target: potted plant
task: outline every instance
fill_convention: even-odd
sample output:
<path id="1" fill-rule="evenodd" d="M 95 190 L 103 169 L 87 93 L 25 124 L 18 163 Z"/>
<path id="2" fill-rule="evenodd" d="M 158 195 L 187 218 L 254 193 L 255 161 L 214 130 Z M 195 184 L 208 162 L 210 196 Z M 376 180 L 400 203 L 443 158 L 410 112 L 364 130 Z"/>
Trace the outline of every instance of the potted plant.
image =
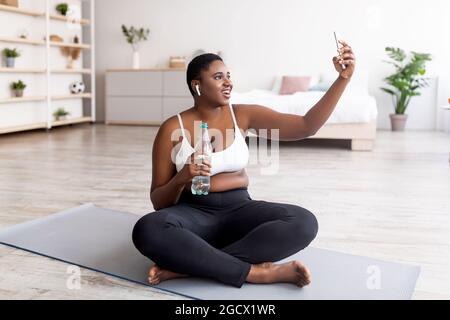
<path id="1" fill-rule="evenodd" d="M 124 25 L 122 25 L 122 32 L 126 39 L 129 44 L 131 44 L 133 51 L 133 68 L 135 69 L 139 69 L 140 65 L 139 46 L 140 42 L 147 40 L 149 35 L 150 31 L 149 29 L 139 28 L 134 28 L 132 25 L 129 29 Z"/>
<path id="2" fill-rule="evenodd" d="M 15 59 L 21 56 L 20 55 L 19 51 L 16 48 L 12 49 L 6 48 L 3 50 L 3 54 L 6 60 L 6 67 L 10 68 L 14 68 L 15 64 Z"/>
<path id="3" fill-rule="evenodd" d="M 59 108 L 53 113 L 53 117 L 54 116 L 56 121 L 64 120 L 68 117 L 66 116 L 71 114 L 63 108 Z"/>
<path id="4" fill-rule="evenodd" d="M 69 10 L 69 5 L 66 3 L 61 3 L 56 6 L 56 11 L 60 13 L 61 15 L 66 16 L 66 15 Z"/>
<path id="5" fill-rule="evenodd" d="M 11 88 L 13 92 L 13 96 L 16 97 L 23 97 L 24 89 L 25 89 L 27 85 L 20 80 L 19 81 L 11 83 Z"/>
<path id="6" fill-rule="evenodd" d="M 428 86 L 427 78 L 421 77 L 426 73 L 425 66 L 426 62 L 431 60 L 431 55 L 426 53 L 411 52 L 411 58 L 408 62 L 404 62 L 407 56 L 403 50 L 399 48 L 387 47 L 385 49 L 389 57 L 394 61 L 383 61 L 395 66 L 396 72 L 384 79 L 391 88 L 380 88 L 385 92 L 391 95 L 395 109 L 395 114 L 390 114 L 391 124 L 392 131 L 402 131 L 404 130 L 407 118 L 406 110 L 412 97 L 420 95 L 419 89 Z"/>

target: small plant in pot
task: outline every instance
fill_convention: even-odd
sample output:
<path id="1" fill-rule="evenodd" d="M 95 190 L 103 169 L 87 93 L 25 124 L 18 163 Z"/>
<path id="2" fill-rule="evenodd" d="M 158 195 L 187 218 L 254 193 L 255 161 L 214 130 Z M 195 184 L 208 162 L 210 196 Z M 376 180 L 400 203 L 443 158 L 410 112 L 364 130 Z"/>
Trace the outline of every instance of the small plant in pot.
<path id="1" fill-rule="evenodd" d="M 15 48 L 13 49 L 7 48 L 5 48 L 3 51 L 3 56 L 5 57 L 6 61 L 6 67 L 9 68 L 14 68 L 15 64 L 15 59 L 21 56 L 20 55 L 19 51 Z"/>
<path id="2" fill-rule="evenodd" d="M 56 7 L 56 11 L 61 14 L 61 15 L 66 16 L 68 11 L 69 11 L 69 5 L 66 3 L 59 3 Z"/>
<path id="3" fill-rule="evenodd" d="M 27 85 L 20 80 L 19 81 L 11 83 L 11 87 L 13 94 L 14 97 L 23 97 L 24 89 L 25 89 Z"/>
<path id="4" fill-rule="evenodd" d="M 391 95 L 395 110 L 395 114 L 390 114 L 391 124 L 392 131 L 404 131 L 407 118 L 406 110 L 412 97 L 420 95 L 419 89 L 428 86 L 427 78 L 421 77 L 426 73 L 425 66 L 426 62 L 431 60 L 431 55 L 426 53 L 411 52 L 411 58 L 409 62 L 404 62 L 407 56 L 403 50 L 399 48 L 387 47 L 384 49 L 392 60 L 393 61 L 383 61 L 395 66 L 396 70 L 394 74 L 390 75 L 384 79 L 391 88 L 380 88 L 385 92 Z"/>
<path id="5" fill-rule="evenodd" d="M 54 117 L 56 121 L 65 120 L 66 120 L 67 116 L 71 114 L 63 108 L 58 108 L 53 114 Z"/>

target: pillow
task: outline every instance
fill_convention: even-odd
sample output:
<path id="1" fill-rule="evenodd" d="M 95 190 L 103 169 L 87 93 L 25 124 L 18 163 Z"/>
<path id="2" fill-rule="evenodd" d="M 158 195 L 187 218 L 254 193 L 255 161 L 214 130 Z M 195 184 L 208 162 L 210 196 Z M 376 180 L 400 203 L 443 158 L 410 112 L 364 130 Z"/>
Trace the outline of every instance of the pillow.
<path id="1" fill-rule="evenodd" d="M 369 74 L 367 70 L 363 68 L 356 68 L 351 80 L 344 91 L 347 93 L 362 95 L 368 95 L 369 93 L 368 86 L 369 88 Z M 320 87 L 327 89 L 319 91 L 327 91 L 332 84 L 339 76 L 337 72 L 329 72 L 320 74 L 320 83 L 324 84 Z M 325 87 L 328 82 L 329 84 L 328 88 Z"/>
<path id="2" fill-rule="evenodd" d="M 309 76 L 298 77 L 292 76 L 283 76 L 282 81 L 282 82 L 279 94 L 282 95 L 287 95 L 292 94 L 296 92 L 303 92 L 308 91 L 309 87 L 310 87 L 311 77 Z"/>
<path id="3" fill-rule="evenodd" d="M 326 91 L 330 88 L 333 83 L 333 81 L 321 81 L 315 85 L 310 87 L 309 90 L 310 91 Z"/>
<path id="4" fill-rule="evenodd" d="M 280 92 L 282 84 L 282 80 L 283 76 L 276 76 L 273 83 L 272 91 L 277 94 Z M 314 85 L 318 84 L 319 80 L 319 75 L 312 75 L 311 77 L 310 86 L 314 86 Z"/>

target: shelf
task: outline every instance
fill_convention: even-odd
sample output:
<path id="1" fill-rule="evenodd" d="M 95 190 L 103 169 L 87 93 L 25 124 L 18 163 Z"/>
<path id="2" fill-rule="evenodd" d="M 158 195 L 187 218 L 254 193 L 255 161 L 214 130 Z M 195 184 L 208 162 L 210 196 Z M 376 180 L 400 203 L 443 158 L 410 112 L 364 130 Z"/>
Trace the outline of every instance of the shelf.
<path id="1" fill-rule="evenodd" d="M 186 68 L 140 68 L 136 69 L 132 68 L 123 68 L 119 69 L 107 69 L 106 72 L 138 72 L 157 71 L 186 71 Z"/>
<path id="2" fill-rule="evenodd" d="M 64 82 L 65 78 L 76 76 L 90 79 L 90 85 L 83 94 L 71 94 L 68 89 L 52 94 L 45 92 L 36 92 L 39 96 L 28 90 L 29 96 L 17 98 L 5 92 L 4 97 L 0 97 L 0 109 L 5 107 L 16 108 L 29 105 L 46 111 L 47 118 L 42 119 L 41 115 L 25 109 L 18 120 L 14 115 L 5 115 L 0 126 L 0 134 L 5 133 L 38 129 L 51 129 L 52 127 L 83 123 L 95 122 L 95 98 L 96 94 L 95 85 L 95 56 L 85 57 L 91 63 L 76 64 L 73 69 L 69 69 L 64 65 L 52 65 L 52 54 L 56 53 L 65 47 L 73 49 L 65 51 L 94 50 L 95 22 L 95 7 L 94 0 L 84 1 L 80 8 L 90 10 L 86 20 L 81 16 L 70 15 L 64 16 L 54 11 L 53 5 L 48 6 L 49 0 L 44 8 L 29 6 L 17 7 L 0 4 L 0 14 L 11 18 L 11 23 L 17 25 L 10 28 L 20 28 L 23 23 L 21 19 L 26 19 L 28 27 L 42 30 L 37 34 L 23 38 L 13 34 L 6 34 L 0 35 L 0 46 L 19 47 L 20 50 L 43 50 L 47 63 L 31 65 L 20 65 L 13 68 L 8 68 L 0 63 L 0 77 L 18 77 L 27 76 L 33 78 L 33 83 L 45 82 L 51 93 L 53 79 Z M 76 103 L 75 118 L 60 121 L 56 121 L 51 114 L 52 110 L 55 106 L 73 102 Z M 59 29 L 69 27 L 71 24 L 77 29 L 76 33 L 81 43 L 75 43 L 68 38 L 60 42 L 50 37 L 52 29 L 55 33 Z M 86 34 L 87 43 L 83 43 L 82 36 Z M 24 46 L 37 46 L 26 49 Z M 89 37 L 93 41 L 87 41 Z M 90 112 L 86 111 L 89 106 Z"/>
<path id="3" fill-rule="evenodd" d="M 27 68 L 7 68 L 1 67 L 0 69 L 0 73 L 45 73 L 46 71 L 45 69 Z"/>
<path id="4" fill-rule="evenodd" d="M 34 10 L 24 9 L 6 5 L 0 5 L 0 11 L 4 11 L 9 12 L 25 15 L 36 17 L 45 17 L 45 12 L 36 11 Z M 51 20 L 61 21 L 79 24 L 84 25 L 88 25 L 90 24 L 90 20 L 86 19 L 73 19 L 69 17 L 61 15 L 55 14 L 51 14 L 50 17 Z"/>
<path id="5" fill-rule="evenodd" d="M 62 47 L 76 48 L 85 49 L 90 49 L 91 46 L 87 44 L 79 44 L 73 43 L 57 42 L 51 41 L 50 44 L 51 46 Z"/>
<path id="6" fill-rule="evenodd" d="M 46 73 L 46 69 L 28 68 L 12 68 L 0 67 L 0 74 L 3 73 Z M 57 74 L 91 74 L 91 69 L 55 69 L 50 71 L 52 72 L 50 73 Z"/>
<path id="7" fill-rule="evenodd" d="M 50 19 L 54 20 L 61 21 L 78 24 L 83 25 L 89 25 L 90 23 L 90 21 L 86 19 L 72 19 L 72 18 L 60 15 L 56 15 L 52 14 L 51 16 L 50 14 Z"/>
<path id="8" fill-rule="evenodd" d="M 46 96 L 29 96 L 31 97 L 11 98 L 4 98 L 0 99 L 0 104 L 13 103 L 25 102 L 44 101 L 46 100 Z M 88 99 L 92 97 L 90 93 L 84 93 L 82 94 L 76 94 L 60 95 L 56 95 L 51 98 L 53 100 L 62 100 L 79 99 L 84 98 Z"/>
<path id="9" fill-rule="evenodd" d="M 47 123 L 45 122 L 37 122 L 39 123 L 26 124 L 28 125 L 12 126 L 8 127 L 0 128 L 0 134 L 8 133 L 38 129 L 47 128 Z M 71 124 L 88 123 L 93 121 L 91 117 L 83 117 L 79 118 L 76 118 L 64 120 L 57 121 L 53 121 L 52 124 L 53 127 L 67 125 Z"/>
<path id="10" fill-rule="evenodd" d="M 92 118 L 90 117 L 82 117 L 80 118 L 76 118 L 64 120 L 54 121 L 52 123 L 52 127 L 66 125 L 71 124 L 84 123 L 88 122 L 92 122 Z"/>
<path id="11" fill-rule="evenodd" d="M 92 73 L 91 69 L 54 69 L 56 70 L 51 70 L 51 73 L 58 74 L 90 74 Z"/>
<path id="12" fill-rule="evenodd" d="M 4 11 L 31 16 L 37 17 L 46 15 L 42 12 L 40 12 L 32 10 L 24 9 L 6 5 L 0 5 L 0 11 Z"/>
<path id="13" fill-rule="evenodd" d="M 17 38 L 10 38 L 0 37 L 0 42 L 4 42 L 21 44 L 40 45 L 44 45 L 47 43 L 43 40 L 33 40 Z M 87 44 L 80 44 L 72 43 L 60 42 L 50 41 L 50 45 L 56 47 L 66 47 L 75 48 L 86 49 L 90 49 L 91 46 Z"/>
<path id="14" fill-rule="evenodd" d="M 30 102 L 41 101 L 45 101 L 47 97 L 43 96 L 29 96 L 31 97 L 27 97 L 15 98 L 17 97 L 11 98 L 4 98 L 0 99 L 0 104 L 13 103 Z"/>
<path id="15" fill-rule="evenodd" d="M 91 98 L 91 94 L 89 93 L 84 93 L 80 94 L 76 94 L 60 95 L 56 95 L 51 97 L 52 100 L 65 100 L 74 99 L 87 98 Z"/>
<path id="16" fill-rule="evenodd" d="M 38 122 L 40 123 L 35 123 L 17 126 L 12 126 L 0 128 L 0 134 L 10 133 L 15 132 L 30 130 L 47 128 L 47 123 L 45 122 Z"/>
<path id="17" fill-rule="evenodd" d="M 0 42 L 16 43 L 21 44 L 40 45 L 45 45 L 45 41 L 37 40 L 33 40 L 18 38 L 12 38 L 0 37 Z"/>

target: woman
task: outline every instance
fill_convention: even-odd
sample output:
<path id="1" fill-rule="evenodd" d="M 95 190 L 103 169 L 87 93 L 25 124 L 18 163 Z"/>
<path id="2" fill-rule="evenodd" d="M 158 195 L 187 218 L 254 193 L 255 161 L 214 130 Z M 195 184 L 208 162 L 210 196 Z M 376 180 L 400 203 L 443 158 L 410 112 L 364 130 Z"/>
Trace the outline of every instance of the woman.
<path id="1" fill-rule="evenodd" d="M 339 55 L 333 58 L 334 65 L 339 74 L 338 78 L 319 102 L 304 116 L 280 113 L 265 107 L 254 105 L 230 105 L 229 100 L 233 86 L 228 69 L 219 56 L 212 54 L 205 54 L 192 59 L 187 70 L 187 83 L 194 98 L 194 106 L 178 115 L 170 118 L 161 125 L 153 145 L 153 164 L 150 197 L 156 211 L 143 216 L 135 225 L 132 236 L 135 247 L 155 263 L 149 270 L 148 281 L 155 285 L 165 280 L 187 276 L 207 277 L 240 288 L 244 282 L 255 283 L 267 283 L 286 282 L 302 287 L 311 283 L 311 273 L 302 262 L 294 260 L 280 265 L 274 263 L 307 247 L 317 234 L 318 224 L 314 214 L 299 206 L 252 199 L 247 190 L 249 181 L 244 168 L 248 160 L 248 149 L 240 129 L 279 129 L 279 140 L 299 140 L 315 134 L 329 118 L 353 73 L 356 62 L 351 48 L 342 40 Z M 193 135 L 195 122 L 203 121 L 225 138 L 223 143 L 213 143 L 214 151 L 210 162 L 204 161 L 202 165 L 191 161 L 194 152 L 190 139 Z M 198 175 L 210 176 L 210 193 L 206 195 L 192 195 L 190 190 L 193 177 Z M 173 132 L 181 131 L 182 142 L 173 141 Z M 226 136 L 225 131 L 234 126 L 234 135 Z"/>

